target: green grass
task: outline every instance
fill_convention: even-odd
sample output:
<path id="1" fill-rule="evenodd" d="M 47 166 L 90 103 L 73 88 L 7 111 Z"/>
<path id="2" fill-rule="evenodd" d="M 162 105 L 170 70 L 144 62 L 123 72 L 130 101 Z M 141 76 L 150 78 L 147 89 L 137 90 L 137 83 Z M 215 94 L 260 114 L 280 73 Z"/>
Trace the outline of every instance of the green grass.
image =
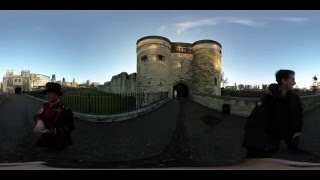
<path id="1" fill-rule="evenodd" d="M 112 94 L 91 94 L 75 93 L 77 94 L 71 93 L 73 94 L 66 94 L 61 97 L 62 102 L 71 108 L 74 112 L 78 112 L 88 114 L 103 115 L 120 114 L 122 113 L 134 111 L 136 107 L 136 99 L 133 95 L 129 96 L 130 95 L 124 96 Z"/>
<path id="2" fill-rule="evenodd" d="M 107 115 L 120 114 L 124 113 L 131 112 L 138 109 L 136 106 L 136 100 L 142 100 L 142 94 L 137 95 L 132 93 L 130 94 L 114 94 L 108 93 L 94 89 L 85 88 L 81 89 L 73 89 L 69 88 L 61 97 L 62 102 L 66 105 L 71 108 L 73 112 L 77 112 L 86 114 L 103 115 Z M 44 94 L 43 96 L 40 92 L 28 92 L 28 94 L 42 99 L 46 99 Z M 161 94 L 154 94 L 149 97 L 151 103 L 160 100 L 160 96 L 156 97 Z"/>

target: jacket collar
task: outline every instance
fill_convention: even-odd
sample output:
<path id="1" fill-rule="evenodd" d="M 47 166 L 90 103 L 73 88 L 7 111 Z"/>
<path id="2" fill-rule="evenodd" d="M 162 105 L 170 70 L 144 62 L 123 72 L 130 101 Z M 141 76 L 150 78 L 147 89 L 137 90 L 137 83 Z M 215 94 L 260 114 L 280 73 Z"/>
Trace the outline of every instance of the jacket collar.
<path id="1" fill-rule="evenodd" d="M 53 103 L 49 103 L 49 104 L 51 108 L 55 108 L 61 105 L 61 102 L 59 98 L 57 101 Z"/>

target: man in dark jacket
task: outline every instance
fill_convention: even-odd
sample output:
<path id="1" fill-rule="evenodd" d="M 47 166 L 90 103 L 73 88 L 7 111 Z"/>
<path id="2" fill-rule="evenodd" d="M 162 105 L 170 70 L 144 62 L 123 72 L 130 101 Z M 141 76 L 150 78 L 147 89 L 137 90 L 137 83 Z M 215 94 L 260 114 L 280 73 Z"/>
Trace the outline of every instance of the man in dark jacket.
<path id="1" fill-rule="evenodd" d="M 273 84 L 269 87 L 269 93 L 258 102 L 257 105 L 248 118 L 245 131 L 245 137 L 243 145 L 248 151 L 248 157 L 268 157 L 267 153 L 274 153 L 279 150 L 280 142 L 284 139 L 289 150 L 299 151 L 298 147 L 299 139 L 303 124 L 303 108 L 299 96 L 292 91 L 293 87 L 295 84 L 295 72 L 291 70 L 278 70 L 276 74 L 277 85 Z"/>
<path id="2" fill-rule="evenodd" d="M 45 103 L 38 113 L 34 117 L 36 124 L 35 128 L 35 132 L 41 134 L 39 141 L 37 143 L 38 146 L 52 148 L 61 150 L 72 144 L 71 133 L 75 128 L 73 118 L 73 114 L 71 109 L 63 105 L 59 98 L 62 94 L 60 84 L 51 82 L 46 84 L 46 89 L 42 93 L 47 95 L 48 103 Z"/>
<path id="3" fill-rule="evenodd" d="M 273 101 L 272 105 L 270 109 L 270 115 L 266 131 L 270 138 L 270 145 L 269 152 L 277 152 L 279 149 L 279 145 L 281 140 L 285 140 L 289 150 L 298 151 L 299 137 L 301 133 L 303 124 L 303 109 L 301 101 L 299 96 L 292 91 L 295 84 L 295 75 L 294 71 L 288 70 L 279 70 L 276 74 L 276 79 L 278 83 L 279 88 L 272 93 Z"/>

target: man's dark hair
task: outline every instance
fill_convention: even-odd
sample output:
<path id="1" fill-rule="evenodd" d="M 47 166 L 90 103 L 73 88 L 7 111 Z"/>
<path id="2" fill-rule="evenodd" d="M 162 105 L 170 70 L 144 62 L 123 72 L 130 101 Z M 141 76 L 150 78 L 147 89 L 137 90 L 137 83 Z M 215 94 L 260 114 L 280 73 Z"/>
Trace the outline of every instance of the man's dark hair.
<path id="1" fill-rule="evenodd" d="M 282 79 L 286 79 L 285 80 L 289 79 L 289 76 L 290 74 L 295 75 L 295 72 L 292 70 L 278 70 L 275 75 L 276 76 L 276 80 L 279 85 L 283 84 L 282 83 Z"/>

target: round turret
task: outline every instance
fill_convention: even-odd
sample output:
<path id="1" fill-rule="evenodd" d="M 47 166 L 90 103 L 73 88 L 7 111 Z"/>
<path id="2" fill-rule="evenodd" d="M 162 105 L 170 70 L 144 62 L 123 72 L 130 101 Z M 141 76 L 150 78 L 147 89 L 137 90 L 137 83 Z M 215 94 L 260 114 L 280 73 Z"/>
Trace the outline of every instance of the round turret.
<path id="1" fill-rule="evenodd" d="M 193 43 L 193 56 L 192 67 L 193 75 L 192 80 L 193 88 L 193 92 L 197 94 L 212 95 L 221 95 L 221 91 L 220 87 L 221 81 L 221 51 L 222 47 L 220 43 L 212 40 L 201 40 Z"/>
<path id="2" fill-rule="evenodd" d="M 142 38 L 137 41 L 137 92 L 151 92 L 168 91 L 170 82 L 168 77 L 170 72 L 169 64 L 171 57 L 171 43 L 169 39 L 159 36 L 147 36 Z"/>

